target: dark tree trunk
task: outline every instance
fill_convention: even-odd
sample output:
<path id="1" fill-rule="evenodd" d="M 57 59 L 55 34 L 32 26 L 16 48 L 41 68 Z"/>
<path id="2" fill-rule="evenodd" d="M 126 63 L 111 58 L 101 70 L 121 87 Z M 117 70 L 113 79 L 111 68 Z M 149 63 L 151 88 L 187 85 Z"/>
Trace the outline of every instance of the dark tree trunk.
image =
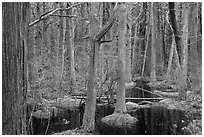
<path id="1" fill-rule="evenodd" d="M 169 2 L 169 14 L 170 20 L 169 20 L 172 26 L 174 35 L 175 37 L 176 48 L 178 53 L 179 59 L 180 64 L 181 62 L 182 53 L 181 55 L 182 52 L 181 51 L 180 39 L 178 35 L 178 30 L 176 18 L 175 11 L 175 7 L 174 2 Z"/>
<path id="2" fill-rule="evenodd" d="M 3 11 L 2 17 L 3 21 L 2 28 L 3 39 L 2 46 L 2 86 L 2 134 L 27 134 L 26 127 L 26 122 L 27 106 L 26 102 L 27 86 L 27 66 L 25 63 L 27 62 L 26 51 L 27 44 L 28 26 L 28 15 L 29 3 L 2 3 Z"/>

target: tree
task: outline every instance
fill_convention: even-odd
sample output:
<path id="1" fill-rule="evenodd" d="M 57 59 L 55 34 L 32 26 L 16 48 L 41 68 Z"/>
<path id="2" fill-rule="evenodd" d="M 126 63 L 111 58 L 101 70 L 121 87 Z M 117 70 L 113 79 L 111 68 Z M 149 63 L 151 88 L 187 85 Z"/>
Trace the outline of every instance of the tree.
<path id="1" fill-rule="evenodd" d="M 60 69 L 59 84 L 59 90 L 61 95 L 62 95 L 63 89 L 63 76 L 64 72 L 63 74 L 64 70 L 64 52 L 65 52 L 64 48 L 63 39 L 64 39 L 63 26 L 64 25 L 63 22 L 63 17 L 60 17 L 61 16 L 63 16 L 63 11 L 61 11 L 60 10 L 59 23 L 59 32 L 58 47 L 59 45 L 57 52 L 57 62 L 59 63 L 59 67 L 61 65 Z M 61 8 L 63 8 L 63 5 L 60 1 L 59 6 Z"/>
<path id="2" fill-rule="evenodd" d="M 92 37 L 90 41 L 90 47 L 91 47 L 89 55 L 89 64 L 88 79 L 87 92 L 87 96 L 85 110 L 83 120 L 83 127 L 86 131 L 91 132 L 94 130 L 95 126 L 95 116 L 96 98 L 96 80 L 97 72 L 96 74 L 97 63 L 98 59 L 97 61 L 98 56 L 97 52 L 99 45 L 98 43 L 94 41 L 93 37 Z M 89 13 L 91 14 L 89 18 L 90 18 L 90 24 L 91 28 L 90 30 L 91 36 L 94 36 L 97 33 L 98 29 L 97 29 L 98 27 L 95 19 L 93 14 Z"/>
<path id="3" fill-rule="evenodd" d="M 125 11 L 124 7 L 120 7 L 119 18 L 119 22 L 118 26 L 119 30 L 118 34 L 119 32 L 118 53 L 118 83 L 117 94 L 116 103 L 115 112 L 119 113 L 123 113 L 122 114 L 126 112 L 125 97 L 125 68 L 126 50 L 126 35 L 125 37 L 126 29 L 126 24 L 127 20 L 125 15 Z"/>
<path id="4" fill-rule="evenodd" d="M 66 18 L 66 29 L 65 36 L 66 34 L 65 38 L 67 46 L 67 47 L 68 48 L 64 49 L 64 53 L 66 51 L 68 53 L 69 59 L 69 70 L 70 82 L 71 82 L 70 86 L 71 88 L 71 92 L 74 92 L 74 89 L 76 81 L 75 69 L 75 65 L 74 52 L 75 54 L 74 45 L 75 31 L 76 25 L 74 25 L 74 21 L 73 20 L 75 19 L 71 18 Z M 72 15 L 73 15 L 73 10 L 71 9 L 70 11 L 66 11 L 67 16 Z M 67 3 L 67 8 L 71 5 Z M 82 3 L 81 7 L 83 5 Z"/>
<path id="5" fill-rule="evenodd" d="M 2 72 L 3 77 L 2 90 L 2 120 L 3 134 L 27 134 L 27 124 L 26 120 L 27 108 L 27 65 L 26 66 L 27 59 L 27 55 L 26 57 L 27 51 L 28 26 L 29 14 L 29 3 L 2 3 L 3 10 L 2 19 L 3 19 L 2 34 L 3 34 L 2 53 L 3 53 L 2 58 L 2 62 L 3 68 Z"/>
<path id="6" fill-rule="evenodd" d="M 180 74 L 178 78 L 178 82 L 179 90 L 178 88 L 179 95 L 179 99 L 184 99 L 186 97 L 187 81 L 187 72 L 188 68 L 187 70 L 188 56 L 188 3 L 185 3 L 183 9 L 183 15 L 184 21 L 183 30 L 182 41 L 183 49 L 182 56 L 183 54 L 181 67 L 179 70 L 179 74 Z"/>
<path id="7" fill-rule="evenodd" d="M 179 32 L 178 34 L 178 29 L 176 17 L 175 12 L 175 6 L 174 2 L 169 2 L 169 13 L 170 21 L 173 31 L 175 39 L 176 47 L 178 54 L 180 64 L 181 63 L 182 51 L 181 53 L 180 37 L 178 36 Z"/>
<path id="8" fill-rule="evenodd" d="M 198 34 L 198 4 L 196 3 L 190 3 L 189 20 L 189 55 L 188 68 L 188 72 L 190 72 L 190 79 L 192 82 L 192 89 L 198 89 L 200 88 L 199 73 L 198 57 L 197 46 L 198 40 L 197 42 Z"/>
<path id="9" fill-rule="evenodd" d="M 125 36 L 126 30 L 125 32 L 126 20 L 127 22 L 126 17 L 125 4 L 121 4 L 119 7 L 118 18 L 119 19 L 118 26 L 119 39 L 118 40 L 118 58 L 117 62 L 118 70 L 117 77 L 118 81 L 117 94 L 115 109 L 114 113 L 105 117 L 101 119 L 101 122 L 113 128 L 114 127 L 117 129 L 123 130 L 127 135 L 129 132 L 129 130 L 133 130 L 135 125 L 137 121 L 137 119 L 133 117 L 128 114 L 127 113 L 126 105 L 125 100 L 125 68 L 126 50 L 126 40 Z M 115 131 L 111 131 L 109 132 L 113 132 Z"/>
<path id="10" fill-rule="evenodd" d="M 151 82 L 155 82 L 156 80 L 156 59 L 155 44 L 155 29 L 154 31 L 155 26 L 154 23 L 155 25 L 154 20 L 154 4 L 155 3 L 151 2 L 151 7 L 150 11 L 151 10 L 150 16 L 151 20 L 150 18 L 151 26 L 151 72 L 150 76 L 151 78 Z"/>
<path id="11" fill-rule="evenodd" d="M 116 15 L 118 8 L 117 4 L 114 8 L 113 12 L 106 25 L 99 31 L 96 29 L 98 28 L 96 18 L 95 18 L 93 13 L 89 13 L 91 14 L 89 18 L 90 20 L 91 28 L 90 37 L 89 35 L 91 49 L 89 55 L 90 53 L 89 62 L 88 80 L 87 93 L 86 103 L 85 110 L 83 120 L 83 126 L 85 130 L 91 132 L 94 130 L 95 126 L 95 116 L 96 98 L 96 84 L 97 86 L 96 79 L 96 72 L 98 57 L 99 47 L 101 43 L 101 39 L 112 26 L 116 19 Z"/>
<path id="12" fill-rule="evenodd" d="M 127 25 L 125 26 L 126 28 L 126 36 L 127 40 L 126 47 L 126 54 L 125 67 L 126 65 L 125 69 L 126 78 L 125 76 L 125 82 L 130 82 L 132 81 L 131 68 L 131 38 L 132 22 L 131 10 L 132 8 L 131 3 L 128 3 L 127 10 L 128 8 L 127 15 Z"/>

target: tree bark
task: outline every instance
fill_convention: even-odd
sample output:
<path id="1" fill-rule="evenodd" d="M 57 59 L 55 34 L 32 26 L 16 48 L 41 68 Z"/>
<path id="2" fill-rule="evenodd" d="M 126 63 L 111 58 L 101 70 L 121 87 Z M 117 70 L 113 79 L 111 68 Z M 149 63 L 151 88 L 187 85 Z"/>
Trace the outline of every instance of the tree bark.
<path id="1" fill-rule="evenodd" d="M 189 46 L 190 46 L 189 51 L 189 57 L 188 68 L 188 72 L 190 72 L 190 79 L 192 82 L 192 87 L 193 89 L 197 89 L 200 88 L 199 73 L 198 61 L 197 44 L 197 40 L 198 34 L 197 36 L 198 28 L 197 30 L 198 23 L 197 25 L 198 20 L 197 11 L 197 3 L 190 3 L 190 7 L 189 22 L 189 37 L 190 41 Z"/>
<path id="2" fill-rule="evenodd" d="M 119 25 L 118 23 L 119 32 L 118 53 L 118 83 L 117 94 L 116 103 L 115 112 L 120 113 L 125 113 L 127 111 L 125 103 L 125 73 L 125 69 L 126 49 L 126 38 L 125 34 L 126 22 L 125 10 L 123 6 L 122 8 L 123 4 L 120 8 L 118 15 L 119 15 Z"/>
<path id="3" fill-rule="evenodd" d="M 63 93 L 62 94 L 63 90 L 63 81 L 64 65 L 64 50 L 63 37 L 64 39 L 63 30 L 63 18 L 61 17 L 59 17 L 59 34 L 58 47 L 59 45 L 58 49 L 58 53 L 57 51 L 58 55 L 58 60 L 57 65 L 58 63 L 62 66 L 60 68 L 61 72 L 60 70 L 59 83 L 59 91 L 62 97 Z M 61 8 L 63 8 L 63 5 L 60 1 L 59 6 Z M 63 15 L 63 11 L 60 11 L 60 15 Z"/>
<path id="4" fill-rule="evenodd" d="M 155 27 L 154 23 L 155 25 L 154 20 L 154 4 L 152 1 L 151 6 L 151 12 L 150 10 L 151 14 L 150 12 L 151 22 L 151 29 L 152 27 L 151 32 L 151 72 L 150 76 L 151 78 L 151 82 L 152 82 L 156 81 L 156 59 L 155 44 L 155 32 L 154 27 Z"/>
<path id="5" fill-rule="evenodd" d="M 179 92 L 179 99 L 184 99 L 186 96 L 187 80 L 187 71 L 188 55 L 188 5 L 186 2 L 184 5 L 183 12 L 183 16 L 184 20 L 182 40 L 183 46 L 183 54 L 182 54 L 183 56 L 181 68 L 179 72 L 180 75 L 178 76 Z"/>
<path id="6" fill-rule="evenodd" d="M 72 94 L 74 91 L 75 84 L 76 82 L 75 67 L 75 63 L 74 52 L 75 54 L 74 45 L 75 29 L 75 27 L 74 22 L 72 18 L 66 18 L 66 26 L 65 39 L 67 47 L 64 50 L 64 52 L 66 52 L 68 57 L 67 66 L 68 68 L 66 69 L 70 72 L 68 72 L 69 76 L 69 78 L 68 78 L 70 82 L 70 90 Z M 66 15 L 71 15 L 73 12 L 72 8 L 71 10 L 67 11 L 66 10 Z M 70 5 L 68 2 L 66 8 L 70 7 Z"/>
<path id="7" fill-rule="evenodd" d="M 14 135 L 27 134 L 26 126 L 27 126 L 26 118 L 27 110 L 27 101 L 26 103 L 27 97 L 27 64 L 26 66 L 27 58 L 27 44 L 29 11 L 29 3 L 11 3 L 4 2 L 2 5 L 3 12 L 2 17 L 3 20 L 2 25 L 3 42 L 2 43 L 2 66 L 3 64 L 2 71 L 2 102 L 2 128 L 3 126 L 2 133 L 5 134 L 12 134 Z"/>
<path id="8" fill-rule="evenodd" d="M 172 26 L 175 38 L 176 47 L 178 54 L 179 59 L 179 63 L 181 63 L 181 59 L 182 55 L 181 44 L 180 46 L 181 42 L 179 41 L 181 41 L 178 35 L 178 30 L 176 17 L 175 12 L 175 6 L 174 2 L 169 2 L 169 13 L 171 26 Z"/>
<path id="9" fill-rule="evenodd" d="M 89 16 L 91 28 L 90 40 L 91 52 L 90 50 L 89 65 L 88 78 L 87 95 L 86 102 L 85 111 L 83 119 L 83 127 L 86 131 L 91 132 L 94 130 L 95 126 L 95 116 L 96 98 L 96 75 L 97 77 L 96 72 L 98 57 L 98 53 L 99 47 L 101 43 L 101 39 L 112 26 L 116 19 L 116 15 L 118 8 L 118 6 L 116 5 L 113 11 L 112 15 L 109 19 L 108 23 L 98 32 L 98 28 L 100 28 L 96 25 L 98 25 L 94 16 L 93 13 Z"/>
<path id="10" fill-rule="evenodd" d="M 126 51 L 126 56 L 125 67 L 126 65 L 125 70 L 126 77 L 125 78 L 125 82 L 130 82 L 132 81 L 131 68 L 131 35 L 132 23 L 131 8 L 132 10 L 131 3 L 130 4 L 129 2 L 128 7 L 125 8 L 129 9 L 127 11 L 127 17 L 126 17 L 128 21 L 127 23 L 128 25 L 128 30 L 126 25 L 127 40 Z"/>
<path id="11" fill-rule="evenodd" d="M 92 36 L 90 40 L 90 47 L 91 47 L 89 55 L 89 63 L 88 78 L 87 93 L 87 97 L 86 102 L 85 111 L 83 119 L 83 124 L 82 126 L 86 131 L 91 132 L 95 129 L 95 117 L 96 99 L 97 94 L 96 91 L 96 87 L 97 83 L 96 79 L 97 73 L 97 67 L 98 55 L 98 51 L 99 43 L 97 42 L 93 39 L 95 33 L 96 34 L 98 30 L 98 27 L 95 19 L 93 14 L 90 14 L 90 26 L 91 36 Z"/>

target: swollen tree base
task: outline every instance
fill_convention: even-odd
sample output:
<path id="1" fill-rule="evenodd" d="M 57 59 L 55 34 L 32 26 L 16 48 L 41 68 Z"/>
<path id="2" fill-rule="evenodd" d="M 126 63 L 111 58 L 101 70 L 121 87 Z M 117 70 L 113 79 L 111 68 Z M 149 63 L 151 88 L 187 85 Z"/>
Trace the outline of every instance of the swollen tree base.
<path id="1" fill-rule="evenodd" d="M 105 117 L 101 119 L 101 127 L 103 130 L 101 131 L 103 135 L 104 134 L 112 134 L 116 135 L 117 133 L 117 135 L 132 134 L 136 134 L 137 131 L 136 130 L 137 118 L 133 117 L 126 113 L 118 113 L 116 112 L 112 114 Z"/>

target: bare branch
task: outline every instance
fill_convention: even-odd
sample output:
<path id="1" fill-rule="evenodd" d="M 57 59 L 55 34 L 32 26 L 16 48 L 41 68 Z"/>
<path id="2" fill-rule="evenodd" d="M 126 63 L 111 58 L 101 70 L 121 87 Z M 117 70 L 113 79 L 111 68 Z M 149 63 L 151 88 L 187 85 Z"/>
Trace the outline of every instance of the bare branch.
<path id="1" fill-rule="evenodd" d="M 95 35 L 94 38 L 95 41 L 99 41 L 103 36 L 103 34 L 104 36 L 106 32 L 111 28 L 114 23 L 116 19 L 116 14 L 119 8 L 118 9 L 119 6 L 118 5 L 120 4 L 116 3 L 115 7 L 114 7 L 112 15 L 109 19 L 107 24 L 103 27 L 101 31 L 97 32 L 99 33 Z"/>
<path id="2" fill-rule="evenodd" d="M 30 23 L 29 22 L 29 27 L 30 27 L 43 20 L 54 14 L 56 12 L 60 10 L 68 10 L 72 9 L 72 8 L 82 4 L 84 3 L 78 3 L 76 4 L 69 6 L 71 7 L 65 8 L 58 8 L 51 11 L 49 11 L 45 13 L 42 14 L 39 18 L 34 21 Z"/>
<path id="3" fill-rule="evenodd" d="M 133 24 L 136 23 L 136 22 L 141 15 L 142 15 L 143 11 L 143 5 L 142 5 L 140 10 L 139 13 L 140 14 L 136 17 L 137 18 L 133 20 L 135 20 L 133 23 Z"/>
<path id="4" fill-rule="evenodd" d="M 79 18 L 85 20 L 87 20 L 87 18 L 81 18 L 80 16 L 74 15 L 64 15 L 52 14 L 54 15 L 49 15 L 52 16 L 62 17 L 75 18 Z"/>
<path id="5" fill-rule="evenodd" d="M 103 43 L 108 43 L 113 41 L 111 40 L 103 40 L 105 41 L 101 41 L 101 45 Z"/>

